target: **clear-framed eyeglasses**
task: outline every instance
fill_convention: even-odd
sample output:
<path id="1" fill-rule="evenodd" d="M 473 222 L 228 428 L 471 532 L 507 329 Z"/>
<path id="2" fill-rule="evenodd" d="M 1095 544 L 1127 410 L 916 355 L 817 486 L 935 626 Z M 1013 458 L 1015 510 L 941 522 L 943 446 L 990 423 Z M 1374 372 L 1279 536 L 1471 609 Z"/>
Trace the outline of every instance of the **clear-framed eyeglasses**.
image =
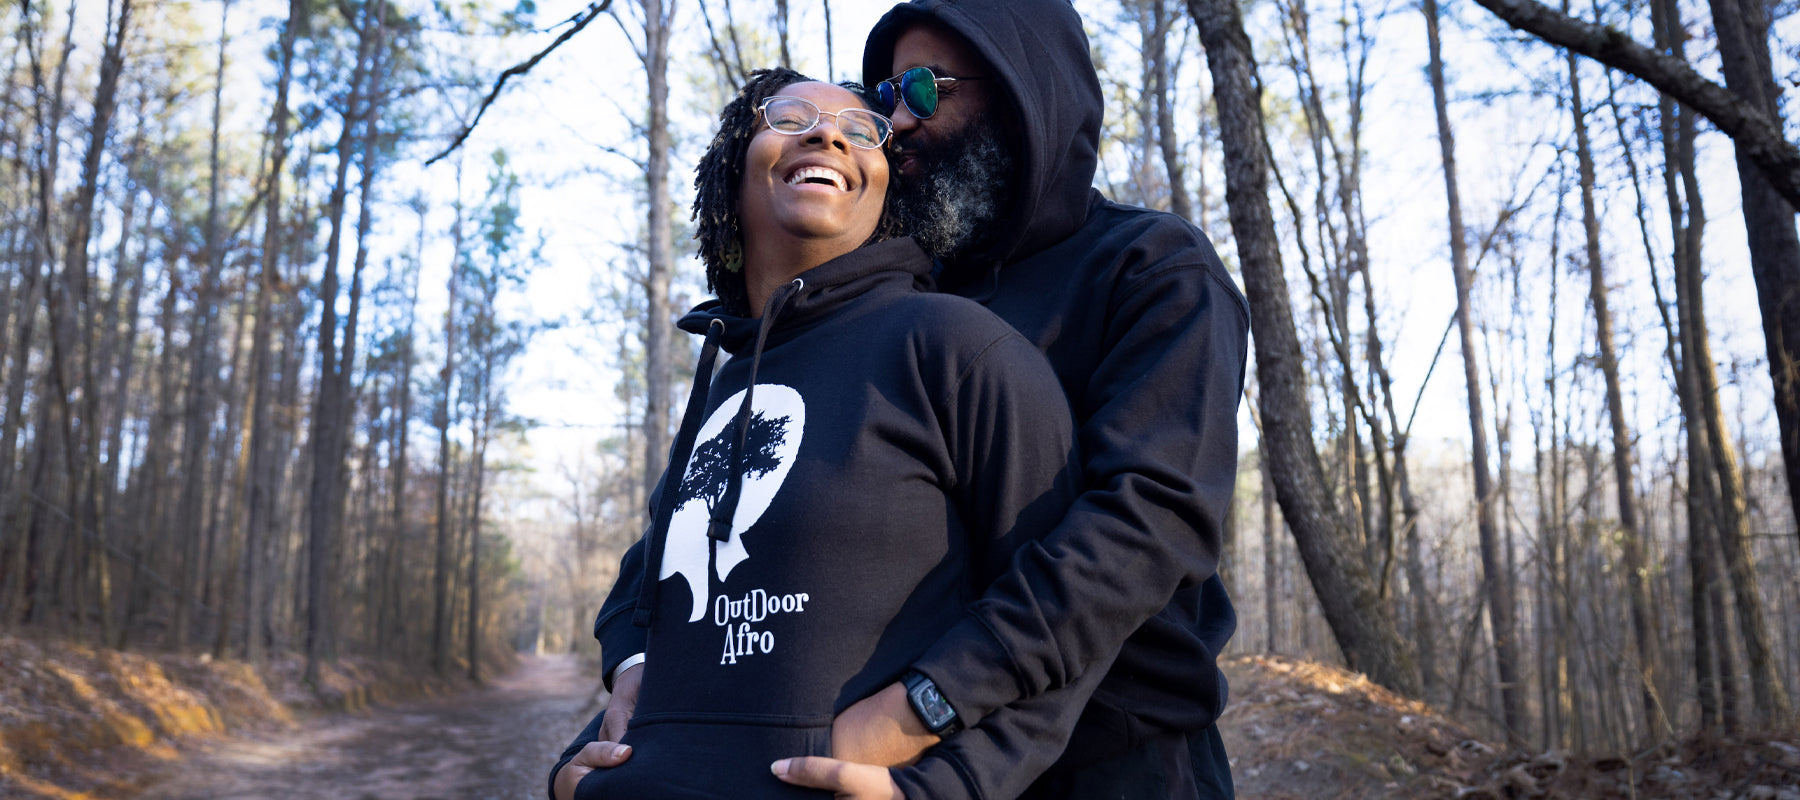
<path id="1" fill-rule="evenodd" d="M 790 96 L 773 96 L 762 100 L 757 109 L 771 130 L 788 135 L 801 135 L 812 131 L 826 114 L 832 116 L 837 127 L 850 145 L 863 149 L 880 149 L 892 134 L 892 123 L 887 117 L 867 109 L 851 108 L 836 112 L 823 111 L 806 99 Z"/>

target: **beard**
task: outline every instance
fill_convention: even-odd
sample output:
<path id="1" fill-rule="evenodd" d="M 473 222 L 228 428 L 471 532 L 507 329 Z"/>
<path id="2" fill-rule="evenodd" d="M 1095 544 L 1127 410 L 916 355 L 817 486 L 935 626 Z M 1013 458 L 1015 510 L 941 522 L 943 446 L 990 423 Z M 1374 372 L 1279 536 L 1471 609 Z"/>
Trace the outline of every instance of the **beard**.
<path id="1" fill-rule="evenodd" d="M 1007 191 L 1017 183 L 1018 159 L 990 118 L 972 119 L 960 133 L 934 141 L 917 138 L 901 145 L 905 153 L 916 156 L 914 176 L 896 175 L 891 201 L 902 227 L 931 256 L 948 262 L 976 252 L 995 238 L 995 225 L 1004 211 Z"/>

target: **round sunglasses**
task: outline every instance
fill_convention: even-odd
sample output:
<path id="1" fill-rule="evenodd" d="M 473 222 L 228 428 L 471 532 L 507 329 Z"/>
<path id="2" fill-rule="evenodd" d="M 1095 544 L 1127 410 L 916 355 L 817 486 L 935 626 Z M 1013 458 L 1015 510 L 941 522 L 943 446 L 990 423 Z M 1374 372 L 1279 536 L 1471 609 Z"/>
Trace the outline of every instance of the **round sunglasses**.
<path id="1" fill-rule="evenodd" d="M 811 102 L 802 98 L 789 96 L 772 96 L 763 100 L 757 108 L 771 130 L 788 135 L 801 135 L 812 131 L 826 114 L 832 116 L 837 127 L 850 145 L 863 149 L 879 149 L 892 133 L 892 122 L 886 117 L 873 111 L 857 108 L 851 108 L 836 112 L 823 111 Z"/>
<path id="2" fill-rule="evenodd" d="M 877 91 L 886 113 L 891 114 L 897 109 L 897 104 L 902 103 L 916 119 L 928 119 L 935 114 L 940 98 L 940 89 L 953 91 L 956 81 L 983 80 L 986 76 L 964 77 L 938 77 L 929 67 L 919 66 L 908 69 L 893 77 L 877 84 Z"/>

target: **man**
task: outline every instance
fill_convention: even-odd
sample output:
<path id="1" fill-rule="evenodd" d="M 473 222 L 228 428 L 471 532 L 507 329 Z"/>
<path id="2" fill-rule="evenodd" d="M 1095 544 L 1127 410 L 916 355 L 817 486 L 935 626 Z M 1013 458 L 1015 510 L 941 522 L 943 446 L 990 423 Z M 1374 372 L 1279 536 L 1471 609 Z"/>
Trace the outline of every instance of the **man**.
<path id="1" fill-rule="evenodd" d="M 864 79 L 893 103 L 897 205 L 917 239 L 941 261 L 940 288 L 978 299 L 1047 354 L 1075 411 L 1084 469 L 1084 495 L 1045 541 L 1021 552 L 1012 570 L 971 606 L 965 619 L 916 661 L 906 680 L 849 707 L 833 726 L 833 758 L 787 758 L 773 766 L 784 780 L 856 797 L 926 796 L 936 791 L 918 767 L 906 773 L 865 765 L 905 763 L 945 733 L 950 757 L 920 762 L 927 777 L 945 761 L 991 758 L 995 728 L 1060 750 L 1064 741 L 1043 728 L 1085 702 L 1063 755 L 1025 797 L 1231 797 L 1230 773 L 1214 724 L 1227 694 L 1214 658 L 1235 629 L 1235 616 L 1215 573 L 1236 469 L 1236 411 L 1247 349 L 1248 309 L 1203 233 L 1170 214 L 1112 203 L 1092 189 L 1104 102 L 1079 18 L 1067 0 L 916 0 L 895 7 L 873 28 L 864 55 Z M 572 769 L 553 774 L 553 787 L 570 786 L 591 768 L 615 765 L 630 755 L 617 742 L 644 666 L 622 663 L 642 649 L 606 641 L 607 675 L 614 675 L 614 719 L 600 720 L 564 754 Z M 974 795 L 993 790 L 958 766 Z"/>

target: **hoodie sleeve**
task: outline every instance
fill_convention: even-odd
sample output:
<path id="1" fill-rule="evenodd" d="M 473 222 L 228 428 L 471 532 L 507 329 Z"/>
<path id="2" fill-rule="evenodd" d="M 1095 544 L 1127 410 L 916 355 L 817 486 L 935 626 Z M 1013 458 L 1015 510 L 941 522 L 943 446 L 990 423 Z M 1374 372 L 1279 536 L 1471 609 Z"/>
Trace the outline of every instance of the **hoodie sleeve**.
<path id="1" fill-rule="evenodd" d="M 1064 515 L 1080 489 L 1071 412 L 1047 360 L 1028 341 L 1008 328 L 963 370 L 943 417 L 957 484 L 952 490 L 972 538 L 973 588 L 985 587 L 1009 567 L 1013 554 L 1025 544 L 1046 534 Z"/>
<path id="2" fill-rule="evenodd" d="M 1084 673 L 1109 666 L 1128 637 L 1169 602 L 1176 589 L 1198 583 L 1215 573 L 1222 540 L 1221 525 L 1234 486 L 1237 454 L 1236 410 L 1243 383 L 1248 324 L 1247 310 L 1219 266 L 1194 259 L 1153 269 L 1118 290 L 1112 299 L 1097 365 L 1075 402 L 1085 416 L 1078 430 L 1085 490 L 1047 537 L 1023 543 L 1007 568 L 957 625 L 939 639 L 913 667 L 938 684 L 966 724 L 974 724 L 1002 706 L 1074 684 Z"/>
<path id="3" fill-rule="evenodd" d="M 1026 543 L 1044 535 L 1062 518 L 1079 489 L 1070 410 L 1055 376 L 1040 352 L 1018 334 L 1008 331 L 985 349 L 966 373 L 943 416 L 959 482 L 954 492 L 974 537 L 974 587 L 985 586 L 1010 565 L 1012 554 Z M 889 772 L 908 798 L 1006 798 L 1018 796 L 1060 756 L 1082 711 L 1104 672 L 1102 668 L 1076 683 L 1003 708 L 928 751 L 918 764 Z"/>
<path id="4" fill-rule="evenodd" d="M 950 798 L 1017 798 L 1062 755 L 1086 704 L 1104 676 L 1110 660 L 1078 678 L 1075 683 L 1002 707 L 974 726 L 929 749 L 916 765 L 890 769 L 890 775 L 906 797 L 939 800 Z"/>
<path id="5" fill-rule="evenodd" d="M 613 673 L 620 663 L 631 656 L 645 652 L 648 630 L 632 625 L 632 618 L 642 586 L 645 541 L 642 537 L 626 551 L 621 560 L 618 576 L 595 621 L 594 634 L 601 646 L 602 676 L 607 690 L 611 692 Z"/>

